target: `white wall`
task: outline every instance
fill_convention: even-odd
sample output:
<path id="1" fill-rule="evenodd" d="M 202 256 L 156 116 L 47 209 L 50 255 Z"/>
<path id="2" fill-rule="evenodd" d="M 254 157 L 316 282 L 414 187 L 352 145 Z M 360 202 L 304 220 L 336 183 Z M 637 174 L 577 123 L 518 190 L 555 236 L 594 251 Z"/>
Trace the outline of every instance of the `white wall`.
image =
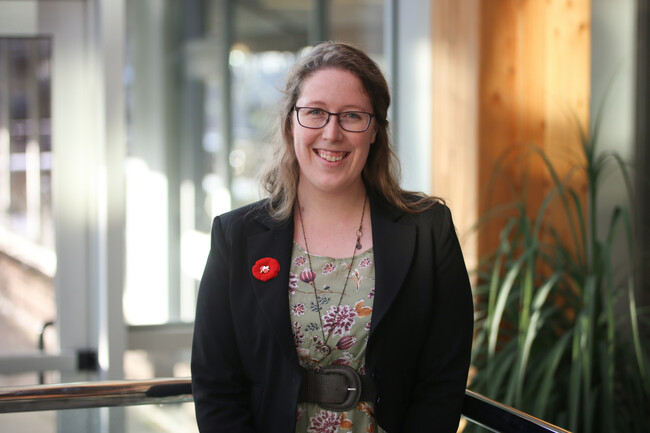
<path id="1" fill-rule="evenodd" d="M 634 163 L 634 138 L 635 116 L 634 112 L 635 96 L 635 33 L 636 29 L 635 0 L 592 0 L 592 49 L 591 72 L 591 117 L 593 123 L 601 104 L 605 103 L 598 145 L 601 151 L 616 151 L 628 162 Z M 598 214 L 601 228 L 599 232 L 601 236 L 606 232 L 609 219 L 614 206 L 626 203 L 625 187 L 622 179 L 617 174 L 605 177 L 599 187 L 601 192 Z"/>
<path id="2" fill-rule="evenodd" d="M 431 194 L 431 114 L 432 110 L 431 99 L 431 75 L 432 71 L 431 60 L 431 2 L 427 0 L 415 0 L 407 2 L 399 1 L 396 6 L 396 43 L 396 59 L 397 74 L 392 95 L 394 105 L 393 114 L 397 108 L 398 112 L 395 124 L 396 128 L 394 132 L 396 150 L 402 166 L 402 187 L 409 190 L 421 191 Z"/>

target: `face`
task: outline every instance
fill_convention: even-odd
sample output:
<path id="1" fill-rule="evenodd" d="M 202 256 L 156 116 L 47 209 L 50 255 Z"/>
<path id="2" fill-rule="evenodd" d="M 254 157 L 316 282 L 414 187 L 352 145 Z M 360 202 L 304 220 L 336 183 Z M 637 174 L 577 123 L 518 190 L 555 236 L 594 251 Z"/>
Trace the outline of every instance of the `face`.
<path id="1" fill-rule="evenodd" d="M 297 120 L 297 114 L 294 110 L 292 121 L 292 132 L 295 152 L 300 168 L 300 189 L 314 192 L 333 193 L 349 192 L 363 187 L 361 173 L 366 161 L 371 144 L 375 140 L 376 132 L 375 121 L 373 117 L 369 128 L 363 132 L 348 132 L 341 128 L 336 117 L 332 115 L 326 126 L 320 129 L 310 129 L 302 127 Z M 295 105 L 301 107 L 315 107 L 329 112 L 360 111 L 372 113 L 372 104 L 359 78 L 347 70 L 332 68 L 315 71 L 303 82 L 301 92 Z"/>

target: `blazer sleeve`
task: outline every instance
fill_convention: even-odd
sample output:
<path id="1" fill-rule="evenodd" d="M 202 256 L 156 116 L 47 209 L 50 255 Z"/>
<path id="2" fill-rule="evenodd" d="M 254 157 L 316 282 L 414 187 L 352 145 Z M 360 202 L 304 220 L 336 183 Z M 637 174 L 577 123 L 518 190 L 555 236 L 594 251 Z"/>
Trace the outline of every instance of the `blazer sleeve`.
<path id="1" fill-rule="evenodd" d="M 408 432 L 456 432 L 459 424 L 465 391 L 470 360 L 473 335 L 473 299 L 468 275 L 449 209 L 443 205 L 442 223 L 438 218 L 433 226 L 434 246 L 432 265 L 435 271 L 434 284 L 433 307 L 428 337 L 418 362 L 417 380 L 412 401 L 407 414 L 403 431 Z"/>
<path id="2" fill-rule="evenodd" d="M 219 432 L 238 433 L 254 432 L 251 409 L 251 394 L 250 385 L 243 370 L 236 341 L 230 305 L 230 297 L 233 290 L 230 286 L 231 258 L 231 247 L 224 233 L 221 217 L 216 217 L 213 223 L 211 238 L 211 248 L 199 289 L 191 357 L 192 387 L 197 421 L 200 433 L 215 433 Z"/>

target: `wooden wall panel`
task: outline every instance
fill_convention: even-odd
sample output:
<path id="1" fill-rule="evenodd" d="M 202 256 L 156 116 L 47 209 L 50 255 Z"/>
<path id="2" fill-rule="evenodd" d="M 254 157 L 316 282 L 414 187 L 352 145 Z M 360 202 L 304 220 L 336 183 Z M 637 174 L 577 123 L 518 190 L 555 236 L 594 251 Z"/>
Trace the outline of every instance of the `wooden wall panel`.
<path id="1" fill-rule="evenodd" d="M 543 199 L 553 186 L 549 174 L 539 159 L 525 159 L 523 150 L 513 151 L 500 182 L 488 187 L 499 157 L 507 150 L 517 146 L 521 149 L 527 144 L 535 145 L 547 152 L 561 175 L 565 175 L 571 167 L 582 162 L 577 122 L 585 127 L 589 123 L 590 55 L 590 0 L 491 0 L 481 2 L 480 19 L 480 44 L 478 138 L 478 163 L 479 213 L 483 214 L 496 204 L 511 201 L 517 193 L 526 190 L 529 212 L 534 213 Z M 496 222 L 480 232 L 478 250 L 481 255 L 495 248 L 501 223 Z M 558 226 L 566 225 L 566 215 L 557 209 L 551 217 Z M 585 178 L 575 175 L 573 186 L 584 191 Z"/>
<path id="2" fill-rule="evenodd" d="M 479 55 L 478 46 L 479 0 L 434 0 L 432 11 L 433 70 L 432 101 L 433 112 L 432 143 L 432 190 L 434 194 L 445 199 L 452 212 L 468 267 L 472 269 L 476 266 L 477 238 L 470 230 L 478 218 L 478 194 L 476 186 L 478 182 L 477 126 L 478 76 Z"/>

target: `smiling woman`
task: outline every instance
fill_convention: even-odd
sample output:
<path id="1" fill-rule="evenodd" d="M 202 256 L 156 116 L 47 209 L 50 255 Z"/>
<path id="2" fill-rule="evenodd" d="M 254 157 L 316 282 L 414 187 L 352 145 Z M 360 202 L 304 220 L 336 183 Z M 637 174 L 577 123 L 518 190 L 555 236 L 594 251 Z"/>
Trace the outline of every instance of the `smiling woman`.
<path id="1" fill-rule="evenodd" d="M 361 202 L 366 192 L 361 176 L 369 151 L 371 142 L 376 138 L 376 127 L 372 123 L 372 117 L 366 114 L 365 124 L 356 132 L 351 132 L 343 128 L 344 122 L 337 113 L 338 122 L 328 122 L 331 112 L 344 112 L 354 110 L 366 113 L 372 111 L 372 104 L 359 78 L 347 70 L 336 68 L 327 68 L 315 72 L 304 81 L 300 95 L 295 105 L 315 108 L 296 109 L 292 124 L 292 134 L 294 149 L 300 168 L 299 197 L 303 197 L 303 202 L 309 198 L 315 198 L 322 194 L 329 199 L 331 194 L 347 196 L 350 202 Z M 300 123 L 300 118 L 309 120 L 310 126 L 306 127 Z"/>
<path id="2" fill-rule="evenodd" d="M 289 74 L 281 109 L 281 138 L 261 182 L 269 193 L 269 198 L 217 217 L 213 223 L 212 246 L 199 291 L 192 356 L 192 379 L 197 419 L 201 432 L 324 432 L 328 431 L 375 432 L 424 431 L 455 432 L 458 426 L 469 364 L 473 323 L 473 306 L 468 276 L 448 208 L 436 198 L 400 189 L 397 176 L 397 160 L 390 146 L 386 114 L 390 101 L 388 86 L 378 66 L 363 52 L 346 44 L 322 43 L 300 60 Z"/>

